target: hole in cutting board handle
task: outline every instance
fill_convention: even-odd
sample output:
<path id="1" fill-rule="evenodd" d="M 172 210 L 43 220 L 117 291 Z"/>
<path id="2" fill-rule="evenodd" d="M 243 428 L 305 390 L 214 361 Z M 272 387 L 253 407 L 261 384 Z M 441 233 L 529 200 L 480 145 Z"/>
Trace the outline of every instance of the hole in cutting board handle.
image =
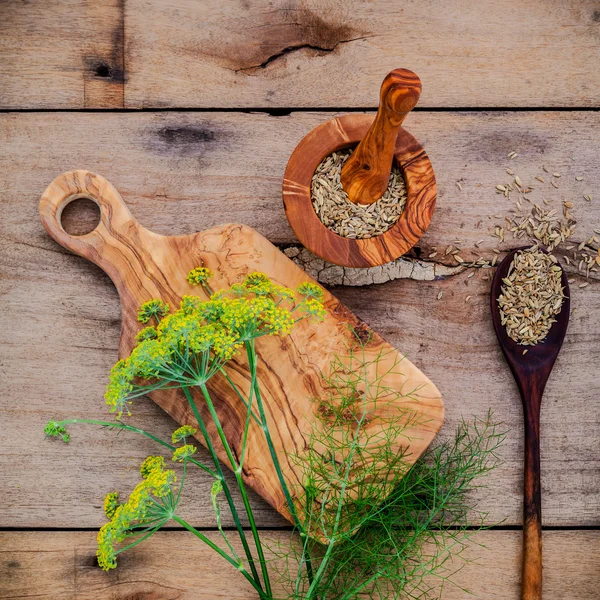
<path id="1" fill-rule="evenodd" d="M 59 221 L 64 231 L 68 234 L 76 237 L 86 235 L 94 231 L 100 222 L 100 208 L 96 202 L 90 198 L 86 197 L 75 197 L 65 205 L 59 217 Z"/>

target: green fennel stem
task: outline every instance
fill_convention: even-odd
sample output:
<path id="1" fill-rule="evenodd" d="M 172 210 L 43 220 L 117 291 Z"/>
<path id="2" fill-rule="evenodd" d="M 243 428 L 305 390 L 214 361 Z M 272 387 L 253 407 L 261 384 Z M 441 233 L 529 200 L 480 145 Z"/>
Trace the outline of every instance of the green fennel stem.
<path id="1" fill-rule="evenodd" d="M 243 479 L 241 471 L 239 467 L 224 433 L 221 423 L 207 388 L 205 384 L 200 387 L 222 444 L 234 473 L 247 515 L 259 558 L 263 579 L 267 594 L 272 594 L 270 581 L 267 567 L 262 545 L 256 524 Z M 242 454 L 246 451 L 243 447 Z"/>
<path id="2" fill-rule="evenodd" d="M 269 430 L 259 385 L 254 378 L 254 391 L 261 421 L 262 427 L 272 460 L 289 509 L 296 527 L 301 535 L 306 535 L 304 526 L 298 517 L 293 499 L 286 481 L 285 481 Z M 254 340 L 250 340 L 245 342 L 246 349 L 251 372 L 257 372 L 257 360 Z M 312 562 L 309 554 L 303 555 L 303 560 L 305 561 L 309 580 L 312 580 L 313 576 Z"/>
<path id="3" fill-rule="evenodd" d="M 58 425 L 79 424 L 89 424 L 98 425 L 109 428 L 115 428 L 140 434 L 173 451 L 176 447 L 173 445 L 142 429 L 116 421 L 111 422 L 93 419 L 68 419 L 56 422 Z M 216 479 L 220 479 L 219 475 L 198 461 L 190 457 L 189 461 Z"/>
<path id="4" fill-rule="evenodd" d="M 243 566 L 238 563 L 211 540 L 180 517 L 174 515 L 172 519 L 178 523 L 197 537 L 238 570 L 250 583 L 258 593 L 261 600 L 272 600 L 272 596 L 266 595 L 258 583 L 247 571 Z"/>
<path id="5" fill-rule="evenodd" d="M 238 534 L 243 545 L 246 556 L 249 562 L 252 573 L 258 583 L 260 581 L 254 558 L 246 538 L 234 501 L 223 473 L 219 459 L 207 429 L 194 401 L 193 397 L 188 389 L 183 388 L 184 393 L 192 410 L 203 435 L 206 445 L 222 483 L 224 493 L 235 523 Z"/>
<path id="6" fill-rule="evenodd" d="M 112 367 L 105 399 L 117 422 L 83 419 L 47 422 L 45 434 L 69 442 L 66 424 L 88 423 L 142 434 L 172 452 L 171 460 L 184 465 L 180 481 L 162 456 L 148 456 L 140 466 L 141 479 L 125 501 L 115 490 L 107 494 L 103 506 L 108 520 L 98 532 L 98 565 L 106 571 L 117 567 L 117 555 L 140 544 L 172 519 L 241 572 L 254 589 L 258 600 L 275 600 L 271 584 L 277 571 L 286 590 L 278 600 L 372 600 L 429 597 L 434 577 L 450 582 L 454 572 L 447 560 L 462 553 L 470 533 L 475 508 L 466 495 L 474 478 L 486 473 L 498 463 L 495 451 L 502 437 L 490 419 L 460 424 L 454 440 L 429 447 L 415 463 L 410 453 L 412 431 L 419 431 L 418 388 L 409 391 L 396 351 L 380 351 L 356 331 L 350 336 L 343 357 L 333 355 L 330 370 L 314 388 L 320 390 L 313 409 L 309 411 L 307 436 L 295 455 L 286 453 L 278 438 L 272 438 L 268 420 L 277 414 L 261 392 L 256 338 L 288 335 L 298 321 L 305 318 L 324 319 L 324 291 L 316 284 L 306 281 L 293 290 L 274 283 L 264 274 L 252 273 L 243 280 L 205 300 L 185 295 L 173 313 L 160 298 L 144 302 L 137 316 L 143 324 L 155 319 L 157 326 L 143 327 L 129 356 Z M 248 446 L 257 436 L 269 447 L 271 480 L 273 468 L 299 539 L 273 544 L 267 558 L 251 506 L 244 474 L 244 462 L 253 457 Z M 132 401 L 146 393 L 181 388 L 197 424 L 180 426 L 172 435 L 173 445 L 143 430 L 120 422 L 121 415 L 130 413 Z M 215 537 L 198 530 L 177 514 L 191 465 L 197 466 L 213 480 L 210 497 L 216 521 Z M 229 440 L 206 382 L 219 372 L 229 385 L 242 430 Z M 240 389 L 223 367 L 241 350 L 246 352 L 249 376 Z M 219 456 L 232 470 L 253 538 L 241 525 L 242 505 L 234 499 Z M 234 536 L 222 526 L 223 493 L 245 553 L 235 551 Z M 206 286 L 212 272 L 202 265 L 188 273 L 187 283 Z M 192 457 L 199 449 L 187 441 L 192 435 L 202 440 L 211 458 L 204 461 Z M 285 479 L 291 464 L 295 476 Z"/>
<path id="7" fill-rule="evenodd" d="M 344 505 L 344 498 L 352 464 L 361 428 L 367 415 L 366 406 L 366 400 L 369 391 L 368 386 L 368 378 L 365 376 L 366 388 L 364 393 L 363 408 L 361 416 L 356 426 L 349 455 L 346 461 L 346 466 L 344 479 L 342 484 L 333 528 L 328 547 L 306 595 L 306 600 L 311 600 L 315 591 L 315 587 L 319 581 L 321 576 L 328 564 L 334 547 L 335 537 L 339 527 L 342 509 Z"/>

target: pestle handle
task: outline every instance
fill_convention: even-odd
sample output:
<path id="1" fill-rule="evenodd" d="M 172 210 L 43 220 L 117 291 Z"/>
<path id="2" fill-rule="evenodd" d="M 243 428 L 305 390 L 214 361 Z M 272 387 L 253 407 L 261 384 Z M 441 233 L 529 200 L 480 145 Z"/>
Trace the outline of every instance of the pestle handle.
<path id="1" fill-rule="evenodd" d="M 388 185 L 398 130 L 407 115 L 418 102 L 421 91 L 421 82 L 416 74 L 406 69 L 396 69 L 387 75 L 381 86 L 379 107 L 375 120 L 366 135 L 346 162 L 341 173 L 341 185 L 353 203 L 370 204 L 381 198 Z"/>

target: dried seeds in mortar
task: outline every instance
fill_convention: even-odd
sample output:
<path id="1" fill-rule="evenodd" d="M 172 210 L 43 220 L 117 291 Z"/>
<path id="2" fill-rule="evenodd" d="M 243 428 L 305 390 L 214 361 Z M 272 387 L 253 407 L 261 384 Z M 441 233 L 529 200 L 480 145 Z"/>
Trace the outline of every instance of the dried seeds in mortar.
<path id="1" fill-rule="evenodd" d="M 535 345 L 545 338 L 556 319 L 554 317 L 560 312 L 565 295 L 561 282 L 562 270 L 554 256 L 541 251 L 537 246 L 516 253 L 503 283 L 498 301 L 500 309 L 501 321 L 511 339 L 522 345 Z"/>
<path id="2" fill-rule="evenodd" d="M 357 239 L 366 239 L 382 234 L 397 222 L 405 206 L 407 196 L 404 178 L 402 173 L 395 163 L 393 164 L 387 189 L 380 199 L 369 205 L 363 205 L 351 202 L 342 187 L 340 176 L 343 165 L 353 150 L 342 150 L 331 154 L 324 159 L 317 168 L 311 182 L 311 198 L 315 212 L 324 225 L 340 236 Z"/>

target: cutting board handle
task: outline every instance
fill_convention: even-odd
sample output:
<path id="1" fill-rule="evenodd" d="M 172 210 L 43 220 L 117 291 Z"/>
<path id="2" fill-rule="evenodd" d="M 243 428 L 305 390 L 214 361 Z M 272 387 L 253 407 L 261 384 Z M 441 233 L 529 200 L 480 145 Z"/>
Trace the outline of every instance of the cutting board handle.
<path id="1" fill-rule="evenodd" d="M 44 192 L 40 201 L 40 214 L 43 225 L 52 238 L 64 247 L 79 255 L 84 257 L 104 268 L 104 262 L 99 253 L 106 245 L 109 239 L 116 238 L 118 233 L 125 234 L 136 223 L 120 195 L 110 182 L 103 177 L 84 170 L 65 172 L 54 179 Z M 67 205 L 80 198 L 88 198 L 97 204 L 100 210 L 100 220 L 96 228 L 87 234 L 76 236 L 68 233 L 62 228 L 61 215 Z"/>

